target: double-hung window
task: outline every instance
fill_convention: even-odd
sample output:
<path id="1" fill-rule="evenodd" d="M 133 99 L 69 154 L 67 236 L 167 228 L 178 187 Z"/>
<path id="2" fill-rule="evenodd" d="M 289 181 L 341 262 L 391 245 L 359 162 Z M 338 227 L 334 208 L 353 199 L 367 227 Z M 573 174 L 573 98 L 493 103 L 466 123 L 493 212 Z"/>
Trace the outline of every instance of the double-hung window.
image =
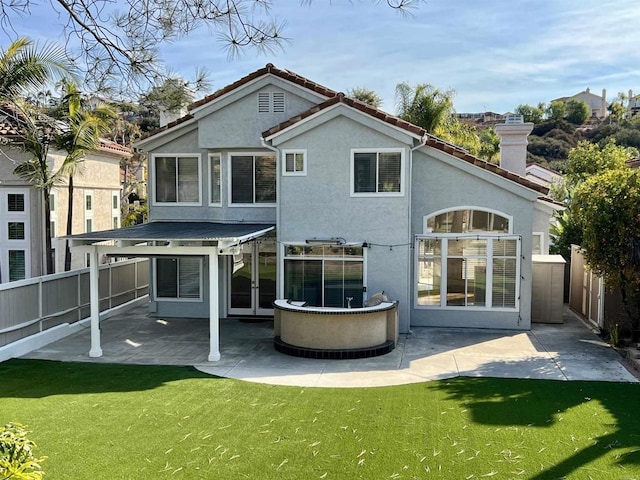
<path id="1" fill-rule="evenodd" d="M 450 211 L 429 217 L 425 225 L 427 234 L 417 236 L 416 243 L 416 307 L 464 308 L 485 309 L 518 309 L 519 305 L 520 238 L 510 234 L 510 222 L 507 217 L 497 213 L 476 209 L 463 209 Z"/>
<path id="2" fill-rule="evenodd" d="M 250 154 L 230 155 L 231 171 L 231 204 L 261 204 L 272 205 L 276 203 L 276 159 L 274 155 L 257 154 L 253 155 Z"/>
<path id="3" fill-rule="evenodd" d="M 199 155 L 158 155 L 153 157 L 154 173 L 154 190 L 156 203 L 173 203 L 196 204 L 200 204 L 200 159 Z"/>
<path id="4" fill-rule="evenodd" d="M 196 300 L 201 298 L 201 280 L 202 260 L 196 257 L 190 257 L 168 258 L 162 257 L 156 259 L 156 297 L 160 299 L 179 299 Z"/>
<path id="5" fill-rule="evenodd" d="M 377 150 L 363 150 L 357 149 L 352 151 L 351 166 L 351 192 L 353 196 L 367 196 L 376 195 L 399 196 L 403 194 L 404 152 L 400 150 L 381 149 Z"/>
<path id="6" fill-rule="evenodd" d="M 284 290 L 285 298 L 296 301 L 303 301 L 312 306 L 341 307 L 353 306 L 360 307 L 363 303 L 364 267 L 363 246 L 336 245 L 286 245 L 284 260 Z"/>

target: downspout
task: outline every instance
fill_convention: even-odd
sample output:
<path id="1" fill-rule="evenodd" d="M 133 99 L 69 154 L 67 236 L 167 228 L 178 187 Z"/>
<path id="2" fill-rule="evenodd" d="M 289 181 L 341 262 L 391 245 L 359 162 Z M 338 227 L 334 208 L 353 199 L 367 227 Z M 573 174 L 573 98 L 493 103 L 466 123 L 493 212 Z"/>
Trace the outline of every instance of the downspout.
<path id="1" fill-rule="evenodd" d="M 276 246 L 277 244 L 276 253 L 276 262 L 277 267 L 276 270 L 277 274 L 276 283 L 276 298 L 282 297 L 281 289 L 283 284 L 283 280 L 280 275 L 283 275 L 281 248 L 280 247 L 280 213 L 281 191 L 281 184 L 280 180 L 281 176 L 281 165 L 280 150 L 277 148 L 270 145 L 262 136 L 260 140 L 263 147 L 275 153 L 276 157 Z"/>
<path id="2" fill-rule="evenodd" d="M 408 224 L 410 244 L 409 247 L 409 252 L 414 252 L 409 254 L 409 268 L 407 269 L 408 283 L 409 287 L 407 290 L 407 306 L 409 313 L 414 306 L 412 291 L 414 293 L 415 279 L 416 274 L 415 265 L 416 252 L 411 247 L 415 245 L 414 237 L 412 234 L 412 181 L 413 159 L 413 152 L 418 149 L 426 145 L 428 139 L 428 135 L 423 135 L 418 145 L 409 149 L 409 158 L 407 164 L 408 171 L 407 175 L 408 215 Z M 411 316 L 410 314 L 407 326 L 407 333 L 412 335 L 410 320 Z"/>

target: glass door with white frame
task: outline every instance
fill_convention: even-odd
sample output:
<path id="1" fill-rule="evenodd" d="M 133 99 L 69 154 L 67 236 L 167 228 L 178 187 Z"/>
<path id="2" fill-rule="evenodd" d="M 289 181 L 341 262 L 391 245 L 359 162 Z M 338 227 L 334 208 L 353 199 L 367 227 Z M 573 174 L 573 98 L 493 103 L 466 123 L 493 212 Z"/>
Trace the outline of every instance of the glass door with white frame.
<path id="1" fill-rule="evenodd" d="M 233 257 L 233 263 L 230 276 L 229 315 L 273 315 L 273 302 L 276 297 L 276 270 L 277 264 L 275 239 L 271 237 L 266 237 L 242 245 L 242 254 Z"/>

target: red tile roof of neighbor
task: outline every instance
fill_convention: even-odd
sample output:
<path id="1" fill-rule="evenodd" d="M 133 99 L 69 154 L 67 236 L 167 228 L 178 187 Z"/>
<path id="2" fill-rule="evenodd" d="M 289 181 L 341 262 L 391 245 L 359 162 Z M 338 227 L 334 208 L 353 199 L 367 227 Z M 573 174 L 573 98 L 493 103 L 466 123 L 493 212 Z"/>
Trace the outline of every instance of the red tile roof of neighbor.
<path id="1" fill-rule="evenodd" d="M 350 98 L 341 92 L 337 92 L 290 71 L 276 68 L 273 64 L 269 63 L 264 67 L 255 71 L 233 83 L 187 106 L 189 110 L 202 106 L 264 75 L 271 74 L 292 82 L 327 97 L 327 100 L 292 118 L 262 133 L 265 138 L 287 128 L 320 111 L 337 104 L 342 103 L 380 120 L 426 139 L 425 145 L 435 148 L 467 162 L 515 182 L 545 195 L 548 194 L 548 189 L 521 176 L 472 155 L 462 148 L 449 143 L 428 133 L 422 128 L 355 99 Z M 147 138 L 155 135 L 194 118 L 190 113 L 151 133 Z"/>
<path id="2" fill-rule="evenodd" d="M 8 137 L 20 135 L 19 124 L 24 121 L 18 112 L 13 109 L 10 105 L 6 105 L 0 108 L 0 136 L 8 136 Z M 97 149 L 107 152 L 126 154 L 131 155 L 133 152 L 131 148 L 126 146 L 121 145 L 114 141 L 105 138 L 101 138 L 100 143 Z"/>

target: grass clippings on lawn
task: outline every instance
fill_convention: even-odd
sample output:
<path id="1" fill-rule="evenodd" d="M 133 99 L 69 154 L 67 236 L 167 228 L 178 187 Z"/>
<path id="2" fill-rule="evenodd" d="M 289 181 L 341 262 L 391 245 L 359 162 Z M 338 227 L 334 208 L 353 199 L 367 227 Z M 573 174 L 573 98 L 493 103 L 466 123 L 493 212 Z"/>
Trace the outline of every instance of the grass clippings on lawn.
<path id="1" fill-rule="evenodd" d="M 329 389 L 271 386 L 213 377 L 184 367 L 116 365 L 12 360 L 0 364 L 0 423 L 19 422 L 28 425 L 39 455 L 48 456 L 43 466 L 47 478 L 56 479 L 292 479 L 595 479 L 640 479 L 640 384 L 477 378 L 463 378 L 385 388 Z"/>

